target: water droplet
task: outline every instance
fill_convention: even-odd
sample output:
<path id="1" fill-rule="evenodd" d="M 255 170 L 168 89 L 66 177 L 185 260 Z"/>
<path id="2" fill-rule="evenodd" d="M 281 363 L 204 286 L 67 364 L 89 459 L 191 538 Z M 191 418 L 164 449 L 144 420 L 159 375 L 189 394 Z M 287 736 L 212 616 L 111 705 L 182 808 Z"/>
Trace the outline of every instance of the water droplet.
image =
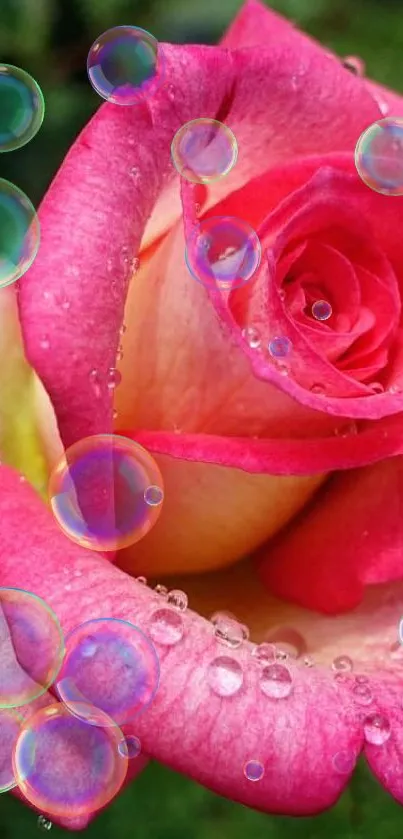
<path id="1" fill-rule="evenodd" d="M 276 649 L 274 644 L 263 642 L 255 646 L 252 651 L 252 655 L 259 664 L 265 665 L 269 663 L 274 663 L 276 658 Z"/>
<path id="2" fill-rule="evenodd" d="M 172 590 L 168 592 L 167 600 L 168 604 L 174 608 L 182 612 L 186 611 L 188 604 L 188 598 L 185 592 L 178 590 Z"/>
<path id="3" fill-rule="evenodd" d="M 119 334 L 123 336 L 126 331 L 127 331 L 127 327 L 123 322 L 119 330 Z"/>
<path id="4" fill-rule="evenodd" d="M 136 581 L 142 585 L 148 586 L 147 585 L 147 578 L 144 576 L 138 576 L 136 579 Z"/>
<path id="5" fill-rule="evenodd" d="M 173 84 L 169 84 L 167 88 L 167 91 L 168 97 L 171 101 L 174 100 L 175 96 L 175 88 Z"/>
<path id="6" fill-rule="evenodd" d="M 364 723 L 364 736 L 367 742 L 373 745 L 382 745 L 389 739 L 391 732 L 390 722 L 387 718 L 379 714 L 374 714 L 365 718 Z"/>
<path id="7" fill-rule="evenodd" d="M 252 327 L 248 327 L 242 330 L 242 335 L 245 341 L 246 341 L 250 348 L 255 349 L 259 348 L 261 344 L 261 340 L 260 333 L 256 328 Z"/>
<path id="8" fill-rule="evenodd" d="M 40 340 L 39 344 L 42 350 L 49 350 L 50 346 L 50 342 L 48 336 L 43 336 Z"/>
<path id="9" fill-rule="evenodd" d="M 109 367 L 107 375 L 107 383 L 108 389 L 112 390 L 116 388 L 120 384 L 121 380 L 121 374 L 118 369 L 114 367 Z"/>
<path id="10" fill-rule="evenodd" d="M 345 424 L 334 429 L 334 435 L 342 438 L 346 438 L 350 436 L 356 435 L 358 432 L 358 427 L 355 421 L 352 421 L 347 424 L 343 423 Z"/>
<path id="11" fill-rule="evenodd" d="M 332 665 L 333 670 L 340 672 L 348 672 L 353 670 L 353 661 L 349 656 L 345 655 L 340 655 L 333 660 Z"/>
<path id="12" fill-rule="evenodd" d="M 132 258 L 131 267 L 132 274 L 135 274 L 138 270 L 140 266 L 140 259 L 137 257 Z"/>
<path id="13" fill-rule="evenodd" d="M 398 384 L 395 383 L 388 385 L 387 391 L 392 394 L 397 394 L 401 393 L 401 388 Z"/>
<path id="14" fill-rule="evenodd" d="M 279 359 L 287 357 L 290 353 L 292 348 L 292 342 L 288 337 L 284 336 L 276 336 L 269 341 L 268 348 L 270 355 L 274 358 Z"/>
<path id="15" fill-rule="evenodd" d="M 398 641 L 391 645 L 389 652 L 390 656 L 391 659 L 395 661 L 399 661 L 403 662 L 403 647 L 402 642 Z"/>
<path id="16" fill-rule="evenodd" d="M 138 737 L 132 734 L 127 734 L 124 738 L 118 745 L 118 750 L 122 757 L 126 757 L 132 759 L 138 757 L 141 752 L 141 743 Z"/>
<path id="17" fill-rule="evenodd" d="M 156 485 L 150 485 L 145 489 L 144 494 L 144 499 L 147 504 L 152 507 L 159 506 L 163 501 L 164 497 L 164 493 L 162 488 Z"/>
<path id="18" fill-rule="evenodd" d="M 278 293 L 279 295 L 280 300 L 283 302 L 286 300 L 286 293 L 284 289 L 282 288 L 280 288 Z"/>
<path id="19" fill-rule="evenodd" d="M 195 212 L 197 216 L 200 212 L 201 210 L 201 205 L 198 203 L 196 203 L 195 206 Z"/>
<path id="20" fill-rule="evenodd" d="M 53 823 L 43 815 L 39 815 L 37 821 L 37 826 L 41 831 L 46 832 L 50 831 L 53 825 Z"/>
<path id="21" fill-rule="evenodd" d="M 98 370 L 95 368 L 89 372 L 89 380 L 94 392 L 96 397 L 99 398 L 101 394 L 101 378 Z"/>
<path id="22" fill-rule="evenodd" d="M 367 685 L 369 684 L 369 680 L 367 676 L 361 675 L 356 675 L 355 680 L 356 683 L 359 684 L 363 684 Z"/>
<path id="23" fill-rule="evenodd" d="M 283 664 L 269 664 L 262 670 L 260 678 L 260 687 L 263 693 L 270 698 L 277 699 L 287 698 L 291 694 L 293 686 L 291 673 Z"/>
<path id="24" fill-rule="evenodd" d="M 121 362 L 124 356 L 123 351 L 121 346 L 119 346 L 116 353 L 116 362 Z"/>
<path id="25" fill-rule="evenodd" d="M 214 627 L 214 635 L 219 642 L 233 649 L 237 649 L 248 636 L 248 630 L 234 618 L 224 612 L 217 612 L 212 615 L 211 620 Z"/>
<path id="26" fill-rule="evenodd" d="M 304 657 L 303 662 L 305 666 L 310 668 L 315 666 L 315 661 L 312 656 L 308 656 L 310 655 Z"/>
<path id="27" fill-rule="evenodd" d="M 157 643 L 164 646 L 172 646 L 178 643 L 182 638 L 184 634 L 184 625 L 182 617 L 179 612 L 166 608 L 162 608 L 153 612 L 150 618 L 149 633 L 152 639 Z"/>
<path id="28" fill-rule="evenodd" d="M 276 649 L 276 657 L 280 658 L 283 653 L 286 659 L 289 655 L 295 659 L 299 658 L 308 651 L 306 640 L 299 631 L 293 627 L 285 625 L 281 625 L 274 628 L 269 631 L 266 636 L 267 641 L 275 645 Z"/>
<path id="29" fill-rule="evenodd" d="M 346 56 L 342 61 L 342 66 L 358 77 L 363 77 L 365 74 L 365 64 L 363 60 L 356 56 Z"/>
<path id="30" fill-rule="evenodd" d="M 116 420 L 118 416 L 118 412 L 116 408 L 114 408 L 112 412 L 112 416 L 113 420 Z"/>
<path id="31" fill-rule="evenodd" d="M 214 692 L 220 696 L 227 697 L 232 696 L 239 691 L 243 683 L 243 673 L 242 668 L 238 661 L 228 656 L 220 656 L 213 659 L 209 664 L 207 670 L 207 680 L 210 687 Z"/>
<path id="32" fill-rule="evenodd" d="M 322 384 L 316 383 L 317 384 L 313 384 L 310 388 L 311 392 L 318 395 L 323 395 L 325 392 L 325 388 Z"/>
<path id="33" fill-rule="evenodd" d="M 132 179 L 137 184 L 141 177 L 141 173 L 138 167 L 131 167 L 129 170 L 129 174 Z"/>
<path id="34" fill-rule="evenodd" d="M 353 687 L 352 691 L 354 699 L 358 704 L 363 705 L 367 705 L 371 704 L 373 697 L 370 689 L 368 685 L 356 682 Z"/>
<path id="35" fill-rule="evenodd" d="M 247 779 L 253 782 L 259 781 L 263 778 L 264 774 L 264 766 L 260 761 L 256 760 L 248 760 L 244 765 L 244 774 Z"/>
<path id="36" fill-rule="evenodd" d="M 356 758 L 353 752 L 345 751 L 341 751 L 336 753 L 333 757 L 332 761 L 334 768 L 338 773 L 343 774 L 350 774 L 353 770 L 355 766 Z"/>
<path id="37" fill-rule="evenodd" d="M 372 383 L 368 385 L 375 395 L 378 394 L 383 394 L 384 392 L 384 386 L 379 382 L 372 382 Z"/>
<path id="38" fill-rule="evenodd" d="M 318 300 L 313 303 L 311 311 L 314 318 L 319 321 L 324 321 L 328 320 L 331 316 L 333 310 L 331 305 L 328 301 L 324 300 Z"/>
<path id="39" fill-rule="evenodd" d="M 165 586 L 161 584 L 157 584 L 154 589 L 155 592 L 160 595 L 164 597 L 168 596 L 168 588 Z"/>
<path id="40" fill-rule="evenodd" d="M 106 264 L 107 272 L 110 273 L 113 271 L 114 267 L 114 262 L 113 258 L 109 257 L 108 259 L 107 257 Z"/>
<path id="41" fill-rule="evenodd" d="M 337 683 L 344 684 L 351 683 L 351 677 L 349 673 L 347 672 L 336 672 L 334 678 L 334 679 Z"/>

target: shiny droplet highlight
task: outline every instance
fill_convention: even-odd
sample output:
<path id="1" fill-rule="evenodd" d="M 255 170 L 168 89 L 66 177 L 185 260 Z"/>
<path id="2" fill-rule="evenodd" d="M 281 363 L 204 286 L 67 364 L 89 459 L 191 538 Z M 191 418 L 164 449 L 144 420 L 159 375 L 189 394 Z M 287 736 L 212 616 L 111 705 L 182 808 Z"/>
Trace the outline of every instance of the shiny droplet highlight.
<path id="1" fill-rule="evenodd" d="M 132 719 L 147 708 L 153 700 L 158 688 L 160 671 L 158 655 L 150 638 L 135 625 L 125 620 L 107 618 L 87 621 L 70 632 L 66 637 L 66 655 L 55 687 L 60 698 L 68 706 L 82 702 L 93 708 L 91 721 L 101 725 L 109 723 L 103 716 L 98 723 L 96 711 L 98 708 L 119 725 Z"/>
<path id="2" fill-rule="evenodd" d="M 191 121 L 185 124 L 176 132 L 171 145 L 172 161 L 179 174 L 187 180 L 196 183 L 210 183 L 218 180 L 228 174 L 236 163 L 238 152 L 237 142 L 235 136 L 229 127 L 217 120 L 203 117 Z"/>
<path id="3" fill-rule="evenodd" d="M 23 146 L 35 137 L 42 124 L 45 110 L 44 99 L 40 88 L 36 81 L 23 69 L 7 64 L 0 64 L 0 152 L 6 152 L 13 151 Z"/>
<path id="4" fill-rule="evenodd" d="M 392 196 L 403 195 L 403 119 L 395 117 L 382 119 L 368 127 L 360 137 L 357 143 L 355 153 L 355 162 L 358 173 L 365 184 L 376 192 Z"/>
<path id="5" fill-rule="evenodd" d="M 32 264 L 38 252 L 40 237 L 39 221 L 34 208 L 27 196 L 17 187 L 4 179 L 0 179 L 0 289 L 16 281 L 23 276 Z"/>
<path id="6" fill-rule="evenodd" d="M 261 671 L 260 680 L 260 688 L 265 695 L 272 699 L 280 699 L 287 698 L 291 694 L 293 686 L 291 674 L 287 667 L 281 664 L 269 664 Z"/>
<path id="7" fill-rule="evenodd" d="M 187 243 L 185 257 L 189 271 L 196 280 L 208 288 L 217 288 L 230 291 L 241 286 L 253 277 L 260 263 L 261 257 L 261 244 L 257 235 L 247 222 L 232 216 L 210 216 L 199 223 L 194 230 Z"/>
<path id="8" fill-rule="evenodd" d="M 173 646 L 180 642 L 184 634 L 184 623 L 181 614 L 175 610 L 167 608 L 161 608 L 153 612 L 149 621 L 149 634 L 154 642 L 162 646 Z"/>
<path id="9" fill-rule="evenodd" d="M 150 486 L 158 486 L 163 493 L 163 485 L 161 473 L 153 457 L 139 444 L 123 436 L 105 434 L 84 438 L 67 450 L 53 470 L 49 484 L 49 500 L 56 519 L 63 532 L 73 541 L 85 547 L 95 550 L 113 551 L 134 544 L 144 537 L 155 524 L 161 511 L 162 504 L 152 505 L 145 500 L 145 493 Z"/>
<path id="10" fill-rule="evenodd" d="M 208 666 L 207 671 L 207 681 L 213 692 L 222 697 L 229 697 L 238 693 L 242 686 L 243 682 L 243 672 L 240 663 L 236 660 L 228 656 L 220 656 L 213 659 Z"/>
<path id="11" fill-rule="evenodd" d="M 9 708 L 18 707 L 29 703 L 43 695 L 52 684 L 60 669 L 65 650 L 62 630 L 57 617 L 51 608 L 43 599 L 32 593 L 21 589 L 7 588 L 0 588 L 0 708 Z"/>
<path id="12" fill-rule="evenodd" d="M 89 79 L 95 91 L 103 98 L 117 105 L 134 105 L 145 100 L 157 90 L 163 79 L 163 65 L 156 39 L 148 32 L 136 26 L 118 26 L 106 31 L 96 39 L 88 53 L 87 68 Z"/>

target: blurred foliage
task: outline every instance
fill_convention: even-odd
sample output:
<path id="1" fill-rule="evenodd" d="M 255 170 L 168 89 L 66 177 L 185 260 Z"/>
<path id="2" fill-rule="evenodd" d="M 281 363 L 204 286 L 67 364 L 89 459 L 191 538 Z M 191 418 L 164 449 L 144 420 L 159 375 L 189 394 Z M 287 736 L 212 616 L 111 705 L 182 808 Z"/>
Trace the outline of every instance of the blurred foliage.
<path id="1" fill-rule="evenodd" d="M 89 47 L 101 32 L 113 26 L 125 23 L 142 26 L 163 41 L 216 43 L 241 4 L 236 0 L 61 0 L 0 0 L 0 55 L 2 61 L 23 67 L 37 79 L 45 95 L 46 115 L 42 129 L 32 142 L 16 152 L 0 155 L 0 175 L 18 184 L 34 202 L 38 203 L 74 138 L 101 102 L 86 78 L 86 58 Z M 151 765 L 140 778 L 91 825 L 85 835 L 97 839 L 189 839 L 242 839 L 246 836 L 261 839 L 319 839 L 326 835 L 334 839 L 397 839 L 403 827 L 403 811 L 370 776 L 364 764 L 358 768 L 345 794 L 332 810 L 315 818 L 268 817 L 218 797 L 194 783 L 158 765 Z M 356 54 L 365 60 L 369 76 L 403 92 L 403 77 L 400 70 L 403 44 L 403 0 L 272 0 L 273 7 L 341 55 Z M 35 815 L 10 796 L 1 796 L 0 801 L 0 839 L 39 839 Z M 54 827 L 51 834 L 55 838 L 64 832 Z"/>

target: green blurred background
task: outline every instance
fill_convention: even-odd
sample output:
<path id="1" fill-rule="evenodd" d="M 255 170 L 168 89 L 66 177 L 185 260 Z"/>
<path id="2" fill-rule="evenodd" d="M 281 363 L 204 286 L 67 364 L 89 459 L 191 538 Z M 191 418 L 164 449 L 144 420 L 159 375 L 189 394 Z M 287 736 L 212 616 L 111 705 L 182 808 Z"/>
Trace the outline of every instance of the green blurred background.
<path id="1" fill-rule="evenodd" d="M 39 202 L 73 139 L 101 102 L 86 77 L 86 58 L 89 47 L 99 34 L 112 26 L 128 23 L 148 29 L 160 40 L 184 43 L 215 43 L 242 4 L 236 0 L 90 0 L 0 0 L 0 61 L 23 67 L 37 79 L 45 95 L 46 115 L 41 131 L 28 146 L 0 158 L 0 176 L 14 182 L 25 191 L 35 204 Z M 326 835 L 334 839 L 361 837 L 368 839 L 398 839 L 403 831 L 403 810 L 379 786 L 361 763 L 346 792 L 332 811 L 315 818 L 296 819 L 266 816 L 225 800 L 163 767 L 151 764 L 134 785 L 89 827 L 85 834 L 90 839 L 239 839 L 317 839 Z M 403 0 L 273 0 L 272 6 L 340 55 L 358 55 L 365 61 L 368 75 L 403 93 Z M 10 796 L 1 796 L 0 801 L 0 839 L 29 839 L 40 835 L 35 815 Z M 54 826 L 51 835 L 55 837 L 65 832 Z"/>

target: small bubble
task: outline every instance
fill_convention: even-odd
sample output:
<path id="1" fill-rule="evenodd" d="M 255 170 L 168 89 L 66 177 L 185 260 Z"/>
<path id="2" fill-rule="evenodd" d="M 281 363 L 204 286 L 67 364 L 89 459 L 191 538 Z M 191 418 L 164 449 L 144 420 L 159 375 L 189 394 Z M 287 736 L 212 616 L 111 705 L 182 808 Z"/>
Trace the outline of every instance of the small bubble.
<path id="1" fill-rule="evenodd" d="M 270 698 L 277 699 L 287 698 L 291 694 L 293 686 L 291 673 L 283 664 L 269 664 L 262 670 L 260 678 L 260 687 L 263 693 Z"/>
<path id="2" fill-rule="evenodd" d="M 390 722 L 387 718 L 379 714 L 374 714 L 365 718 L 364 723 L 364 735 L 367 742 L 373 745 L 382 745 L 389 739 L 391 732 Z"/>
<path id="3" fill-rule="evenodd" d="M 185 592 L 178 590 L 173 590 L 168 592 L 167 599 L 167 603 L 174 608 L 182 612 L 186 611 L 188 604 L 188 598 Z"/>
<path id="4" fill-rule="evenodd" d="M 352 690 L 353 695 L 354 699 L 358 704 L 363 705 L 370 705 L 373 699 L 371 691 L 368 685 L 356 682 Z"/>
<path id="5" fill-rule="evenodd" d="M 50 831 L 53 825 L 53 823 L 43 815 L 39 815 L 38 819 L 37 820 L 37 826 L 41 831 L 46 832 Z"/>
<path id="6" fill-rule="evenodd" d="M 288 337 L 284 336 L 277 336 L 270 340 L 268 345 L 268 349 L 271 356 L 277 359 L 286 358 L 290 354 L 292 347 L 292 343 Z"/>
<path id="7" fill-rule="evenodd" d="M 315 661 L 312 656 L 308 655 L 303 658 L 303 663 L 305 666 L 310 668 L 315 666 Z"/>
<path id="8" fill-rule="evenodd" d="M 242 668 L 238 661 L 228 656 L 219 656 L 210 662 L 207 669 L 207 680 L 210 687 L 214 692 L 220 696 L 227 697 L 235 695 L 240 689 L 243 683 L 243 673 Z"/>
<path id="9" fill-rule="evenodd" d="M 314 318 L 319 321 L 326 321 L 331 317 L 332 313 L 332 306 L 328 301 L 324 300 L 318 300 L 313 303 L 311 311 Z"/>
<path id="10" fill-rule="evenodd" d="M 114 367 L 109 367 L 107 375 L 107 383 L 108 389 L 112 390 L 116 388 L 120 384 L 121 380 L 121 374 L 118 369 Z"/>
<path id="11" fill-rule="evenodd" d="M 263 778 L 264 774 L 264 766 L 260 761 L 256 760 L 248 760 L 244 765 L 244 774 L 247 779 L 253 782 L 259 781 Z"/>
<path id="12" fill-rule="evenodd" d="M 261 344 L 261 339 L 259 331 L 253 327 L 248 327 L 242 330 L 242 335 L 245 341 L 246 341 L 250 348 L 255 349 L 259 348 Z"/>
<path id="13" fill-rule="evenodd" d="M 150 618 L 149 633 L 152 639 L 157 643 L 163 646 L 173 646 L 182 640 L 184 633 L 184 625 L 183 620 L 179 612 L 166 608 L 162 608 L 153 612 Z"/>
<path id="14" fill-rule="evenodd" d="M 242 625 L 234 618 L 224 612 L 217 612 L 212 615 L 211 619 L 214 629 L 214 635 L 219 642 L 233 649 L 239 648 L 243 641 L 247 639 L 249 634 L 247 628 Z"/>
<path id="15" fill-rule="evenodd" d="M 147 504 L 152 507 L 160 505 L 163 501 L 164 497 L 164 493 L 162 488 L 156 485 L 151 485 L 145 489 L 144 494 L 144 499 Z"/>
<path id="16" fill-rule="evenodd" d="M 130 759 L 138 757 L 141 752 L 141 743 L 138 737 L 131 734 L 126 736 L 119 744 L 118 749 L 119 753 L 122 757 L 126 757 Z"/>
<path id="17" fill-rule="evenodd" d="M 256 645 L 252 651 L 252 655 L 258 663 L 264 665 L 275 662 L 276 658 L 276 649 L 274 644 L 263 642 L 260 644 Z"/>
<path id="18" fill-rule="evenodd" d="M 333 670 L 340 672 L 348 672 L 353 670 L 353 661 L 349 656 L 345 655 L 340 655 L 333 660 L 332 665 Z"/>

